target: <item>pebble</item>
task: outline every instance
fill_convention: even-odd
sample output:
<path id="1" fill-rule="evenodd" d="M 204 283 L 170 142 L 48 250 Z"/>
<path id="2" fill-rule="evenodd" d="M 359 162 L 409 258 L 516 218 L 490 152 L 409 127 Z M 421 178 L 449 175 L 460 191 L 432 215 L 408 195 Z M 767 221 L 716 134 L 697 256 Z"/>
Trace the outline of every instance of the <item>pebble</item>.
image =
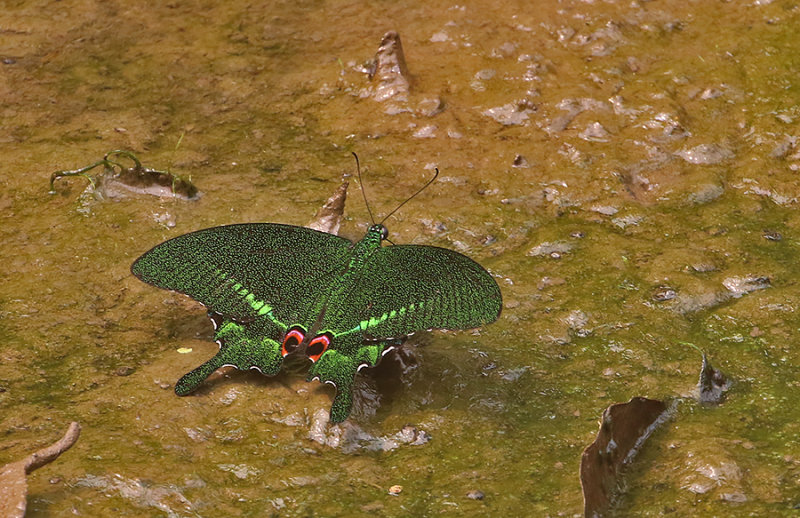
<path id="1" fill-rule="evenodd" d="M 688 162 L 697 165 L 712 165 L 717 164 L 733 157 L 733 153 L 729 150 L 721 147 L 715 144 L 702 144 L 692 148 L 679 151 L 676 155 Z"/>
<path id="2" fill-rule="evenodd" d="M 517 168 L 528 168 L 529 164 L 527 160 L 523 155 L 517 154 L 514 159 L 512 163 L 512 167 Z"/>
<path id="3" fill-rule="evenodd" d="M 120 376 L 122 377 L 131 375 L 134 371 L 135 370 L 133 367 L 129 366 L 121 366 L 114 371 L 115 375 Z"/>
<path id="4" fill-rule="evenodd" d="M 473 489 L 468 492 L 466 496 L 470 499 L 475 500 L 482 500 L 485 498 L 485 494 L 481 491 L 476 489 Z"/>
<path id="5" fill-rule="evenodd" d="M 667 301 L 673 299 L 677 296 L 677 292 L 673 289 L 667 286 L 659 286 L 654 292 L 652 296 L 653 300 L 658 302 L 662 302 Z"/>

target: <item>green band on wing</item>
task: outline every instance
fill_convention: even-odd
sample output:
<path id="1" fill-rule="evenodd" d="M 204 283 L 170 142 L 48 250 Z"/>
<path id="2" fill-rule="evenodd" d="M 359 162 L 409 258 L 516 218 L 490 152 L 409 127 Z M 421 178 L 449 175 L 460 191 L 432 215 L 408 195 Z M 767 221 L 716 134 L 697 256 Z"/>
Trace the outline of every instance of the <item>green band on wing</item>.
<path id="1" fill-rule="evenodd" d="M 257 312 L 258 316 L 266 316 L 281 327 L 283 330 L 287 329 L 287 325 L 277 320 L 272 313 L 273 307 L 263 301 L 256 299 L 254 294 L 240 283 L 235 281 L 222 271 L 218 269 L 214 272 L 223 280 L 228 280 L 226 281 L 235 283 L 230 287 L 234 292 L 243 297 L 250 307 Z"/>

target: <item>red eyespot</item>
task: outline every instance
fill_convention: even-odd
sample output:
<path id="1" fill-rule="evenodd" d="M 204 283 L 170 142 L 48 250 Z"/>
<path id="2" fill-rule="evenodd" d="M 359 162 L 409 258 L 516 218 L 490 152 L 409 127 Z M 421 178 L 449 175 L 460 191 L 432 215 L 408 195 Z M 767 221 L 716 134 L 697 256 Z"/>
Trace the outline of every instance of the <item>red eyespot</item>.
<path id="1" fill-rule="evenodd" d="M 287 332 L 284 338 L 282 345 L 281 352 L 284 357 L 291 353 L 295 351 L 304 338 L 303 332 L 300 329 L 294 328 Z"/>
<path id="2" fill-rule="evenodd" d="M 306 352 L 307 356 L 315 363 L 329 347 L 331 340 L 330 335 L 324 334 L 316 337 L 310 342 Z"/>

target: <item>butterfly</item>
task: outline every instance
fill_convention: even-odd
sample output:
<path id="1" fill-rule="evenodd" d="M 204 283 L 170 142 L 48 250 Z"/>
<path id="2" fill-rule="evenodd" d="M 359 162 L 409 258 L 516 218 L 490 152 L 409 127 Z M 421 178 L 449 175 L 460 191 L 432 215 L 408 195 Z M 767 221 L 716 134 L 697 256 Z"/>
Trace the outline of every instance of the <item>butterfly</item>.
<path id="1" fill-rule="evenodd" d="M 332 423 L 345 421 L 352 407 L 353 380 L 360 369 L 377 365 L 381 358 L 414 332 L 432 329 L 472 329 L 497 320 L 503 301 L 498 284 L 488 272 L 472 259 L 450 249 L 423 245 L 388 245 L 388 229 L 381 223 L 371 224 L 363 238 L 355 243 L 333 234 L 298 226 L 275 223 L 249 223 L 218 226 L 175 237 L 152 248 L 132 263 L 132 273 L 146 283 L 190 296 L 207 307 L 220 349 L 216 355 L 178 380 L 174 390 L 180 397 L 193 392 L 214 370 L 227 365 L 242 370 L 255 369 L 268 376 L 277 375 L 287 354 L 305 355 L 312 363 L 307 378 L 335 385 L 336 393 L 329 415 Z M 437 177 L 432 178 L 414 197 Z"/>

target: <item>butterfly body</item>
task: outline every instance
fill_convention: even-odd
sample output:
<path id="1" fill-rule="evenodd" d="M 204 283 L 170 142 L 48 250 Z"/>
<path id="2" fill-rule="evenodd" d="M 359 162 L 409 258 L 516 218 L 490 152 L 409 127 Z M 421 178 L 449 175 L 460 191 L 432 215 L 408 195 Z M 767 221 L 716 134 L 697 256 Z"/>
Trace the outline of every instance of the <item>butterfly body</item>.
<path id="1" fill-rule="evenodd" d="M 177 395 L 186 395 L 199 386 L 215 369 L 229 364 L 241 370 L 254 368 L 269 376 L 279 373 L 283 358 L 290 354 L 304 355 L 313 362 L 307 379 L 334 384 L 337 392 L 331 410 L 331 420 L 338 423 L 348 417 L 352 403 L 352 382 L 359 369 L 376 365 L 387 351 L 401 343 L 406 336 L 424 329 L 469 329 L 494 321 L 500 313 L 502 298 L 496 282 L 486 270 L 465 256 L 448 249 L 418 245 L 381 246 L 388 233 L 383 225 L 373 225 L 356 244 L 340 237 L 302 227 L 267 223 L 220 226 L 179 236 L 154 247 L 134 262 L 132 272 L 140 279 L 158 287 L 184 293 L 208 307 L 220 350 L 215 356 L 180 379 L 175 388 Z"/>

